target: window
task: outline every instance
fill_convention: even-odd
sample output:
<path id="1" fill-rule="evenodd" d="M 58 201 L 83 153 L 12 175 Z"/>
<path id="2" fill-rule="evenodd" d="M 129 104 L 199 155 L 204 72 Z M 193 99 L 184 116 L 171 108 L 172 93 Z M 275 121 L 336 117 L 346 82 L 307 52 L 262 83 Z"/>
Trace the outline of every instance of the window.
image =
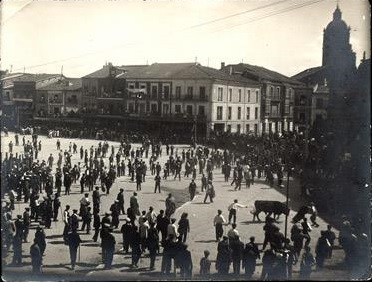
<path id="1" fill-rule="evenodd" d="M 193 113 L 193 106 L 191 105 L 187 105 L 186 108 L 186 112 L 188 115 L 192 115 Z"/>
<path id="2" fill-rule="evenodd" d="M 176 114 L 180 114 L 181 112 L 181 105 L 175 105 L 175 112 Z"/>
<path id="3" fill-rule="evenodd" d="M 239 89 L 238 92 L 238 101 L 241 102 L 241 89 Z"/>
<path id="4" fill-rule="evenodd" d="M 258 117 L 258 107 L 256 107 L 255 110 L 255 118 L 257 121 Z"/>
<path id="5" fill-rule="evenodd" d="M 323 109 L 324 105 L 323 104 L 323 99 L 321 98 L 317 98 L 316 101 L 316 108 L 321 109 Z"/>
<path id="6" fill-rule="evenodd" d="M 254 124 L 254 134 L 257 135 L 258 133 L 258 125 L 256 124 Z"/>
<path id="7" fill-rule="evenodd" d="M 249 133 L 250 129 L 250 124 L 246 124 L 246 133 Z"/>
<path id="8" fill-rule="evenodd" d="M 249 120 L 250 120 L 250 107 L 247 107 L 246 119 Z"/>
<path id="9" fill-rule="evenodd" d="M 277 87 L 276 90 L 276 98 L 279 99 L 280 97 L 280 87 Z"/>
<path id="10" fill-rule="evenodd" d="M 238 107 L 237 119 L 240 120 L 241 118 L 241 107 Z"/>
<path id="11" fill-rule="evenodd" d="M 164 99 L 169 99 L 170 89 L 171 88 L 167 85 L 163 87 L 164 95 Z"/>
<path id="12" fill-rule="evenodd" d="M 169 115 L 169 104 L 163 104 L 163 114 L 167 115 L 168 113 Z"/>
<path id="13" fill-rule="evenodd" d="M 259 101 L 259 92 L 260 91 L 256 90 L 256 101 L 254 102 L 258 103 Z"/>
<path id="14" fill-rule="evenodd" d="M 292 90 L 290 87 L 288 91 L 288 96 L 290 97 L 288 97 L 291 101 L 292 99 Z"/>
<path id="15" fill-rule="evenodd" d="M 219 101 L 223 101 L 223 88 L 222 87 L 218 87 L 218 95 L 217 100 Z"/>
<path id="16" fill-rule="evenodd" d="M 199 106 L 199 111 L 198 112 L 200 116 L 204 116 L 205 114 L 205 107 L 203 106 Z"/>
<path id="17" fill-rule="evenodd" d="M 271 86 L 270 89 L 270 98 L 274 98 L 274 87 Z"/>
<path id="18" fill-rule="evenodd" d="M 232 114 L 232 108 L 230 107 L 228 107 L 228 118 L 227 116 L 228 120 L 231 120 Z"/>
<path id="19" fill-rule="evenodd" d="M 205 91 L 205 87 L 203 86 L 202 85 L 199 89 L 199 96 L 200 100 L 205 100 L 206 98 Z"/>
<path id="20" fill-rule="evenodd" d="M 300 98 L 300 105 L 305 105 L 306 103 L 306 97 L 303 95 L 301 95 Z"/>
<path id="21" fill-rule="evenodd" d="M 229 102 L 233 101 L 232 100 L 232 90 L 230 87 L 229 92 Z"/>
<path id="22" fill-rule="evenodd" d="M 305 113 L 299 113 L 299 121 L 302 123 L 306 122 L 305 121 Z"/>
<path id="23" fill-rule="evenodd" d="M 146 84 L 145 83 L 141 83 L 140 85 L 140 89 L 145 89 L 146 91 Z"/>
<path id="24" fill-rule="evenodd" d="M 251 96 L 250 98 L 251 94 L 251 92 L 252 91 L 248 90 L 247 97 L 247 102 L 250 103 L 250 100 Z"/>
<path id="25" fill-rule="evenodd" d="M 222 120 L 223 111 L 223 107 L 222 106 L 218 106 L 217 109 L 217 120 Z"/>
<path id="26" fill-rule="evenodd" d="M 271 108 L 271 115 L 275 117 L 278 116 L 279 116 L 279 110 L 277 105 L 272 105 Z"/>
<path id="27" fill-rule="evenodd" d="M 128 109 L 129 113 L 133 113 L 134 111 L 134 104 L 133 103 L 129 103 L 128 105 Z"/>
<path id="28" fill-rule="evenodd" d="M 152 85 L 151 90 L 152 99 L 157 99 L 158 89 L 158 87 L 156 85 Z"/>
<path id="29" fill-rule="evenodd" d="M 7 101 L 11 100 L 10 99 L 10 91 L 5 91 L 5 96 L 4 100 Z"/>
<path id="30" fill-rule="evenodd" d="M 194 98 L 193 97 L 193 87 L 187 87 L 187 97 L 190 99 Z"/>
<path id="31" fill-rule="evenodd" d="M 157 111 L 157 104 L 151 104 L 151 113 L 156 113 Z"/>
<path id="32" fill-rule="evenodd" d="M 135 84 L 133 83 L 129 83 L 128 86 L 129 89 L 134 89 L 135 88 Z"/>
<path id="33" fill-rule="evenodd" d="M 180 99 L 181 97 L 181 86 L 177 86 L 176 89 L 176 99 Z"/>
<path id="34" fill-rule="evenodd" d="M 237 126 L 237 133 L 240 134 L 241 132 L 241 126 L 239 123 Z"/>
<path id="35" fill-rule="evenodd" d="M 231 132 L 231 125 L 227 125 L 227 132 Z"/>

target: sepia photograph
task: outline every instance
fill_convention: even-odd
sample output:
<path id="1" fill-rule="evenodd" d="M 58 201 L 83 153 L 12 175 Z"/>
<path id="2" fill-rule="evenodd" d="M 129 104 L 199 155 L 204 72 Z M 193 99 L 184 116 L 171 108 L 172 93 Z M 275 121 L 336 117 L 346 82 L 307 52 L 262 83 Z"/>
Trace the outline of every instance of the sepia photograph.
<path id="1" fill-rule="evenodd" d="M 175 280 L 332 281 L 371 279 L 371 215 L 371 8 L 368 0 L 2 0 L 0 6 L 1 228 L 1 277 L 3 281 L 171 281 Z"/>

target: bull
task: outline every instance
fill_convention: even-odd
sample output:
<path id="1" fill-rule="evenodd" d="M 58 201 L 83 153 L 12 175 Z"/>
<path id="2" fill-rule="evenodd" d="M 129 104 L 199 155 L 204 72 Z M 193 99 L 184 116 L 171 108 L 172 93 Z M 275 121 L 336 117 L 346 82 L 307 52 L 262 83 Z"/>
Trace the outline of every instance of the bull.
<path id="1" fill-rule="evenodd" d="M 278 201 L 264 201 L 256 200 L 254 205 L 256 209 L 252 212 L 253 214 L 253 221 L 255 221 L 256 216 L 259 222 L 260 221 L 259 214 L 264 211 L 266 215 L 271 216 L 271 214 L 274 214 L 274 219 L 279 219 L 279 218 L 281 214 L 285 214 L 287 216 L 289 215 L 289 211 L 290 211 L 286 206 L 286 204 Z"/>

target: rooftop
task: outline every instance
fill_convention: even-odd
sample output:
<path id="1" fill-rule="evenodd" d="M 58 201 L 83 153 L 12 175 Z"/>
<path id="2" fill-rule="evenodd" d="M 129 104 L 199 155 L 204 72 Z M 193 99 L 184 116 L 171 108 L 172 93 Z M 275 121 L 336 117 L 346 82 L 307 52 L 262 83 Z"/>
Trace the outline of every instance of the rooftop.
<path id="1" fill-rule="evenodd" d="M 63 78 L 65 79 L 57 80 L 59 81 L 53 83 L 39 88 L 38 90 L 51 91 L 56 91 L 67 90 L 72 91 L 77 90 L 82 88 L 82 82 L 81 78 Z"/>
<path id="2" fill-rule="evenodd" d="M 241 63 L 238 64 L 225 66 L 222 70 L 225 72 L 230 72 L 230 68 L 232 68 L 232 72 L 234 73 L 238 73 L 242 75 L 245 73 L 256 80 L 262 79 L 266 80 L 292 84 L 302 85 L 302 83 L 295 79 L 286 76 L 279 73 L 260 66 L 253 65 Z"/>

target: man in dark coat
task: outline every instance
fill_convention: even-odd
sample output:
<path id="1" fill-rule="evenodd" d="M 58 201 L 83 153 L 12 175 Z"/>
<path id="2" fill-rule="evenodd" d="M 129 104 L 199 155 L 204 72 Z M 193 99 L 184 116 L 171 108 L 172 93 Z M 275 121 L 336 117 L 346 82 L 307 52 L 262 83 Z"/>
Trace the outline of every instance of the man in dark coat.
<path id="1" fill-rule="evenodd" d="M 58 212 L 61 206 L 61 203 L 59 199 L 59 194 L 57 193 L 56 192 L 55 197 L 53 201 L 53 219 L 54 221 L 58 221 Z"/>
<path id="2" fill-rule="evenodd" d="M 92 239 L 93 239 L 94 242 L 97 242 L 98 237 L 100 229 L 101 223 L 100 217 L 99 214 L 100 209 L 95 209 L 93 212 L 93 226 L 95 231 Z"/>
<path id="3" fill-rule="evenodd" d="M 37 231 L 35 233 L 35 238 L 36 242 L 40 248 L 41 256 L 43 256 L 46 248 L 46 236 L 44 230 L 39 226 L 38 228 L 37 226 Z"/>
<path id="4" fill-rule="evenodd" d="M 119 222 L 119 215 L 120 213 L 119 202 L 118 200 L 114 200 L 116 201 L 111 205 L 110 209 L 112 216 L 112 225 L 114 229 L 118 228 Z"/>
<path id="5" fill-rule="evenodd" d="M 133 229 L 131 241 L 132 257 L 132 263 L 131 267 L 138 268 L 138 262 L 141 256 L 141 239 L 140 235 L 138 231 L 138 227 L 134 225 Z"/>
<path id="6" fill-rule="evenodd" d="M 245 248 L 243 252 L 243 267 L 245 270 L 245 276 L 247 280 L 251 279 L 252 276 L 256 268 L 256 259 L 260 259 L 260 255 L 258 247 L 256 243 L 255 242 L 255 237 L 251 236 L 253 237 L 250 237 L 250 242 L 246 244 Z"/>
<path id="7" fill-rule="evenodd" d="M 65 191 L 65 195 L 70 195 L 70 190 L 72 182 L 72 180 L 71 176 L 67 171 L 64 175 L 64 181 Z"/>
<path id="8" fill-rule="evenodd" d="M 170 219 L 164 215 L 164 210 L 160 210 L 160 212 L 156 219 L 157 225 L 156 223 L 156 228 L 161 234 L 161 242 L 164 247 L 164 243 L 167 237 L 167 226 L 169 225 L 170 221 Z"/>
<path id="9" fill-rule="evenodd" d="M 113 257 L 116 243 L 115 238 L 111 233 L 112 229 L 107 223 L 102 230 L 101 235 L 102 241 L 101 245 L 102 249 L 102 255 L 104 266 L 105 264 L 104 269 L 111 269 L 112 265 Z"/>
<path id="10" fill-rule="evenodd" d="M 192 273 L 193 265 L 190 251 L 186 249 L 188 248 L 187 244 L 182 244 L 181 246 L 180 244 L 180 249 L 177 253 L 176 256 L 176 260 L 179 264 L 180 268 L 180 272 L 181 278 L 188 279 L 190 279 L 192 277 Z"/>
<path id="11" fill-rule="evenodd" d="M 30 220 L 30 216 L 29 212 L 30 208 L 28 207 L 26 207 L 24 212 L 23 215 L 24 230 L 23 231 L 23 242 L 27 243 L 27 239 L 29 232 L 29 227 L 31 222 Z"/>
<path id="12" fill-rule="evenodd" d="M 74 270 L 75 268 L 77 253 L 77 251 L 82 241 L 76 229 L 74 230 L 72 230 L 72 232 L 68 234 L 68 242 L 70 255 L 71 263 L 71 269 Z"/>
<path id="13" fill-rule="evenodd" d="M 40 272 L 41 274 L 42 256 L 42 255 L 39 247 L 37 243 L 37 239 L 35 238 L 33 243 L 30 248 L 30 252 L 32 268 L 33 273 L 39 274 Z"/>
<path id="14" fill-rule="evenodd" d="M 95 192 L 94 190 L 92 195 L 93 201 L 93 210 L 96 209 L 100 209 L 100 197 L 99 188 L 97 185 L 95 188 Z"/>
<path id="15" fill-rule="evenodd" d="M 120 191 L 117 196 L 118 203 L 119 207 L 119 211 L 123 214 L 125 214 L 124 203 L 124 189 L 122 188 L 121 187 Z"/>
<path id="16" fill-rule="evenodd" d="M 189 188 L 190 200 L 194 200 L 192 199 L 195 197 L 196 189 L 196 182 L 195 184 L 194 179 L 192 179 L 190 185 L 189 183 Z"/>
<path id="17" fill-rule="evenodd" d="M 133 230 L 133 226 L 132 226 L 130 218 L 126 218 L 125 221 L 126 222 L 122 225 L 121 230 L 123 241 L 123 248 L 122 250 L 126 253 L 128 253 L 131 240 L 131 238 Z"/>
<path id="18" fill-rule="evenodd" d="M 216 264 L 216 268 L 218 272 L 220 275 L 224 275 L 228 274 L 232 258 L 231 257 L 231 249 L 230 249 L 227 236 L 223 236 L 223 240 L 222 241 L 218 243 Z"/>
<path id="19" fill-rule="evenodd" d="M 230 243 L 232 258 L 234 275 L 239 276 L 240 274 L 240 268 L 243 250 L 244 248 L 244 243 L 240 241 L 240 240 L 239 236 L 236 236 Z"/>
<path id="20" fill-rule="evenodd" d="M 13 238 L 13 252 L 14 252 L 12 264 L 19 266 L 22 265 L 22 242 L 24 227 L 23 221 L 21 220 L 22 216 L 20 215 L 18 215 L 16 220 L 15 222 L 16 232 L 14 237 Z"/>
<path id="21" fill-rule="evenodd" d="M 159 250 L 159 236 L 157 231 L 155 227 L 155 223 L 151 222 L 150 225 L 150 229 L 148 230 L 147 243 L 147 247 L 149 251 L 150 261 L 150 270 L 154 270 L 154 266 L 156 258 L 156 255 Z"/>

